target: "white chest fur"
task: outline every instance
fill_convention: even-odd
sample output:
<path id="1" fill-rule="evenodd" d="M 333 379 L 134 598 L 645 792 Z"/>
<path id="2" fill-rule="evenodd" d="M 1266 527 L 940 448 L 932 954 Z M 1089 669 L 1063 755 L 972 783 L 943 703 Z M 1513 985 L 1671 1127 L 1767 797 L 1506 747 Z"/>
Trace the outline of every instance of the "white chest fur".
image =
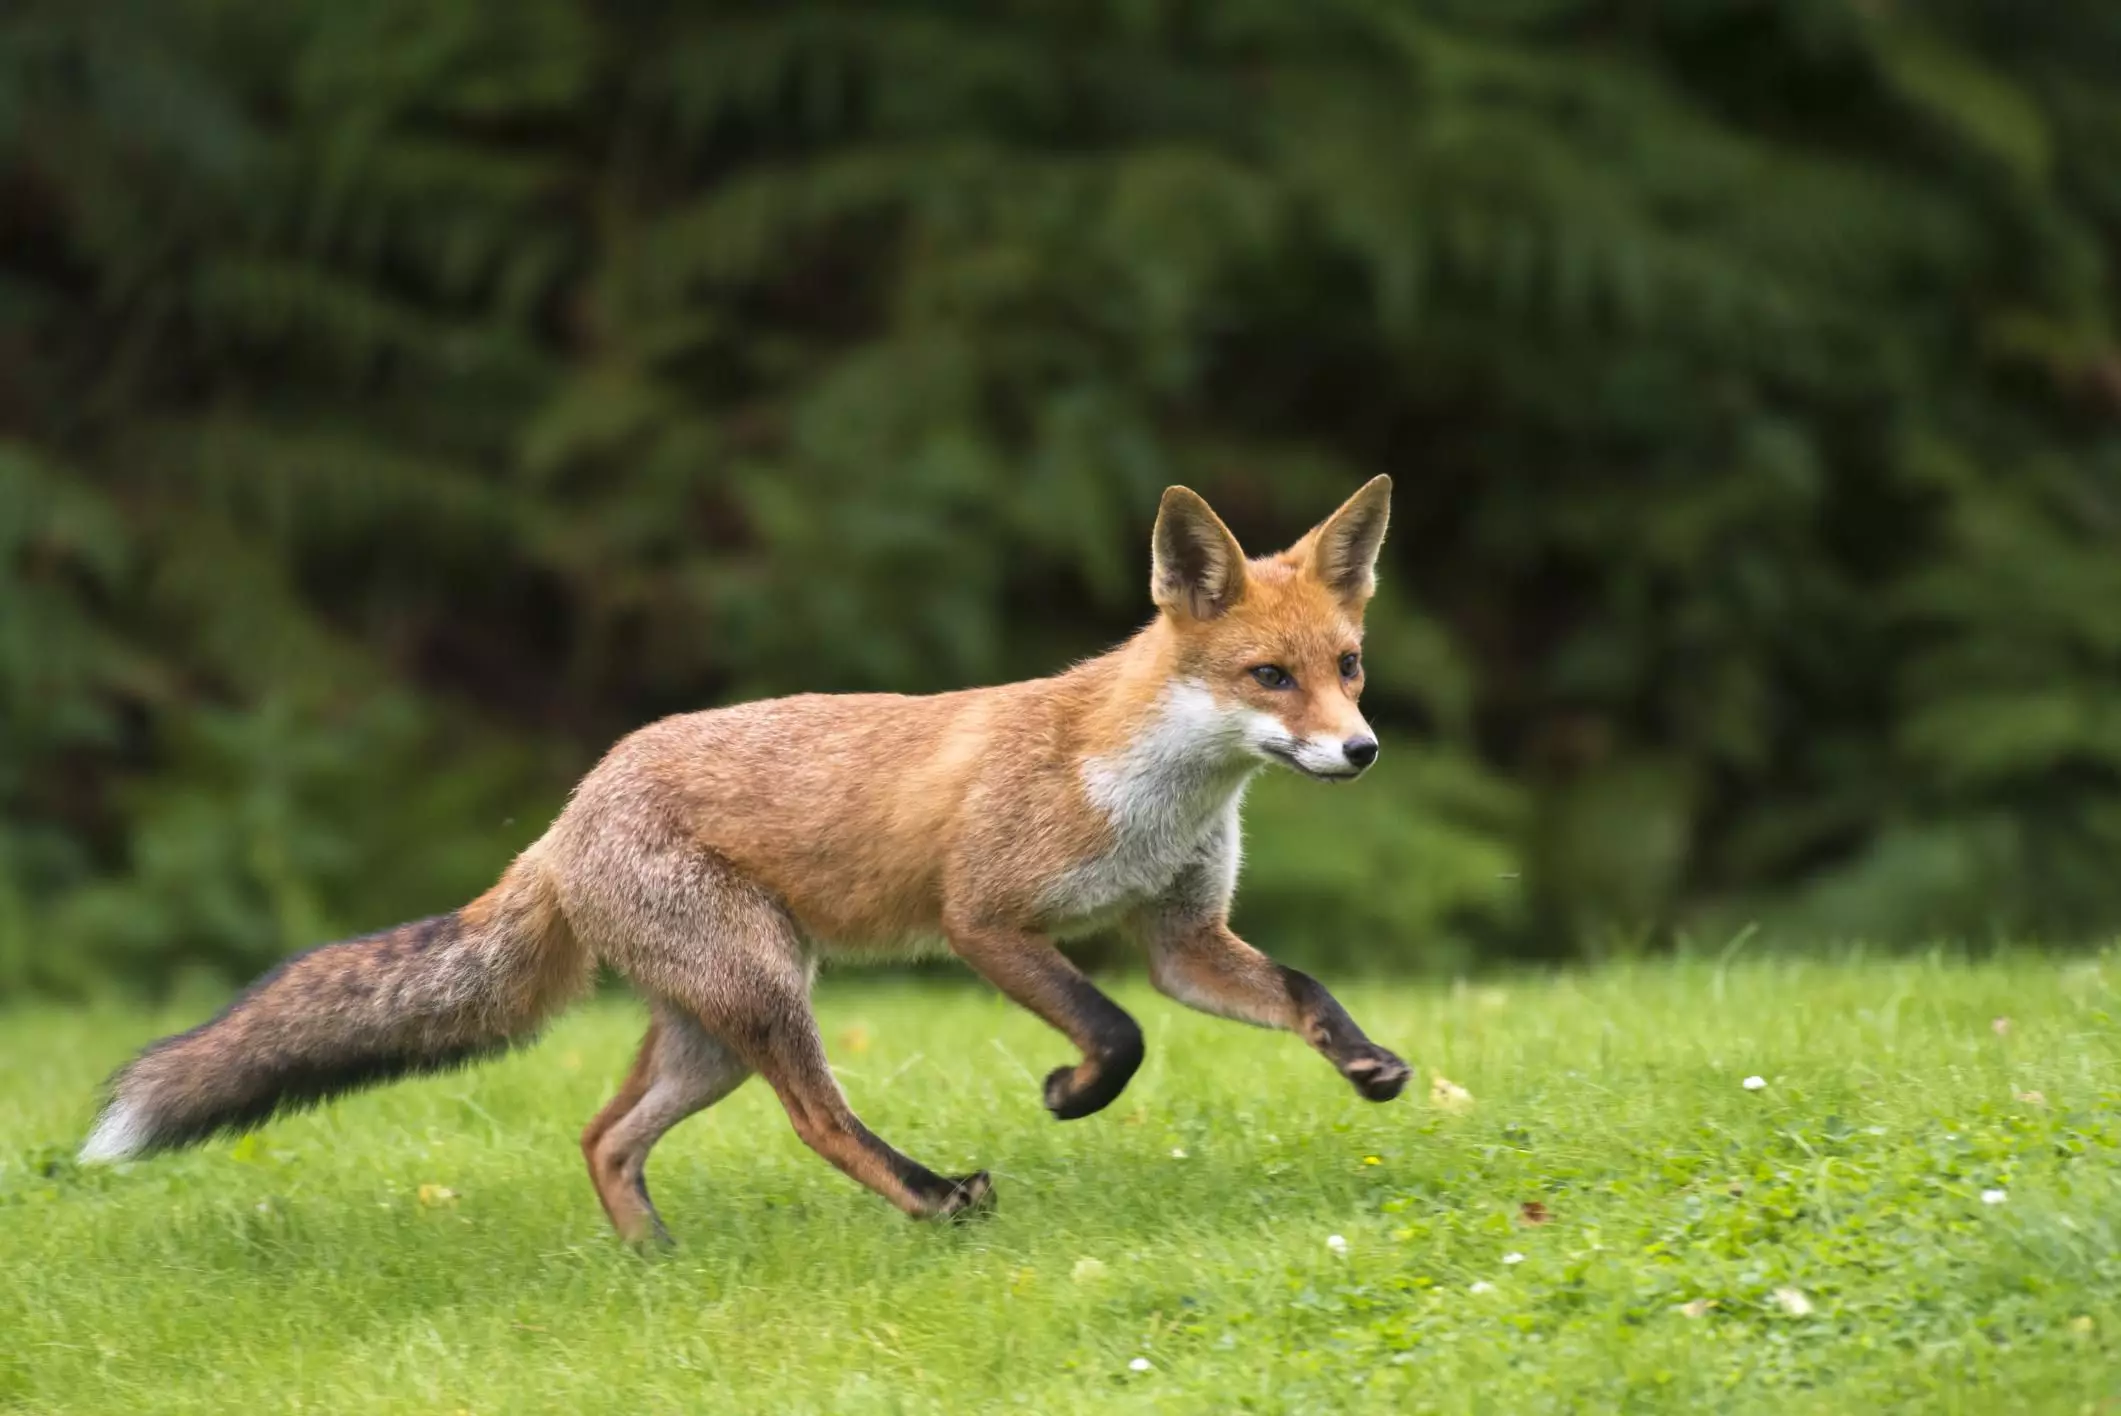
<path id="1" fill-rule="evenodd" d="M 1069 935 L 1103 927 L 1131 909 L 1181 888 L 1204 893 L 1203 906 L 1226 907 L 1234 888 L 1241 857 L 1240 807 L 1244 791 L 1260 763 L 1243 749 L 1251 714 L 1219 705 L 1202 685 L 1182 682 L 1167 692 L 1142 732 L 1119 751 L 1084 760 L 1081 771 L 1086 797 L 1110 824 L 1109 846 L 1104 852 L 1071 868 L 1053 882 L 1046 901 L 1056 932 Z"/>

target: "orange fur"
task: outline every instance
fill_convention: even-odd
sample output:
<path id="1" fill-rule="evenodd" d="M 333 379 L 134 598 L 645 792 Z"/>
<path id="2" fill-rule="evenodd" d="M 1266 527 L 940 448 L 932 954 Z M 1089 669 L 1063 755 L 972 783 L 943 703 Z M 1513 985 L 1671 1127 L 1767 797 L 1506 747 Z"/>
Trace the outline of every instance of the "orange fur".
<path id="1" fill-rule="evenodd" d="M 521 1035 L 579 986 L 589 959 L 607 960 L 654 998 L 658 1017 L 623 1091 L 582 1137 L 593 1180 L 614 1224 L 634 1238 L 661 1231 L 642 1179 L 647 1151 L 667 1128 L 759 1072 L 780 1095 L 799 1134 L 832 1163 L 914 1215 L 954 1215 L 992 1202 L 986 1176 L 937 1177 L 864 1129 L 833 1082 L 807 1004 L 817 959 L 946 948 L 1073 1040 L 1084 1056 L 1047 1077 L 1044 1100 L 1063 1119 L 1108 1105 L 1142 1058 L 1140 1029 L 1054 948 L 1054 938 L 1115 924 L 1144 942 L 1158 987 L 1195 1007 L 1301 1033 L 1369 1097 L 1397 1095 L 1407 1068 L 1368 1040 L 1316 981 L 1276 964 L 1229 933 L 1226 915 L 1238 865 L 1238 809 L 1247 781 L 1271 762 L 1332 779 L 1357 776 L 1376 752 L 1359 710 L 1361 623 L 1387 515 L 1390 482 L 1379 477 L 1285 553 L 1250 561 L 1204 501 L 1181 487 L 1166 492 L 1152 539 L 1153 622 L 1117 649 L 1048 679 L 933 696 L 807 695 L 673 717 L 630 734 L 583 779 L 560 818 L 492 893 L 427 928 L 413 947 L 384 936 L 320 950 L 259 987 L 218 1022 L 151 1051 L 120 1077 L 88 1154 L 109 1157 L 176 1143 L 374 1078 L 452 1061 Z M 241 1048 L 267 1038 L 278 1050 L 259 1062 Z"/>

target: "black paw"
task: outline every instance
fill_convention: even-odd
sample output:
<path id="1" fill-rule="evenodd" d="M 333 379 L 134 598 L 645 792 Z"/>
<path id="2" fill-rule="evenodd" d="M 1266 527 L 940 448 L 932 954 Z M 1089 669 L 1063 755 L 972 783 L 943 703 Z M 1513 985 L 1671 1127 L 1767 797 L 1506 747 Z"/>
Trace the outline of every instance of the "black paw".
<path id="1" fill-rule="evenodd" d="M 935 1217 L 961 1223 L 987 1217 L 993 1213 L 995 1207 L 994 1188 L 988 1172 L 983 1171 L 960 1177 L 943 1177 L 950 1188 L 937 1209 Z"/>
<path id="2" fill-rule="evenodd" d="M 1365 1099 L 1375 1102 L 1389 1101 L 1400 1095 L 1410 1078 L 1411 1070 L 1405 1062 L 1387 1050 L 1373 1046 L 1368 1047 L 1341 1067 L 1342 1073 Z"/>
<path id="3" fill-rule="evenodd" d="M 1076 1067 L 1062 1066 L 1051 1071 L 1045 1079 L 1042 1088 L 1043 1104 L 1056 1118 L 1062 1120 L 1075 1119 L 1088 1114 L 1096 1108 L 1084 1108 L 1081 1104 L 1081 1094 L 1075 1083 Z"/>
<path id="4" fill-rule="evenodd" d="M 1120 1013 L 1119 1022 L 1106 1030 L 1105 1045 L 1090 1054 L 1080 1066 L 1057 1068 L 1047 1075 L 1042 1090 L 1044 1105 L 1059 1120 L 1078 1119 L 1104 1109 L 1121 1094 L 1143 1062 L 1145 1051 L 1142 1035 L 1131 1019 Z"/>
<path id="5" fill-rule="evenodd" d="M 1134 1069 L 1116 1070 L 1108 1065 L 1092 1071 L 1087 1081 L 1078 1081 L 1078 1073 L 1090 1069 L 1062 1066 L 1049 1073 L 1042 1086 L 1045 1107 L 1059 1120 L 1079 1119 L 1104 1109 L 1121 1093 Z"/>

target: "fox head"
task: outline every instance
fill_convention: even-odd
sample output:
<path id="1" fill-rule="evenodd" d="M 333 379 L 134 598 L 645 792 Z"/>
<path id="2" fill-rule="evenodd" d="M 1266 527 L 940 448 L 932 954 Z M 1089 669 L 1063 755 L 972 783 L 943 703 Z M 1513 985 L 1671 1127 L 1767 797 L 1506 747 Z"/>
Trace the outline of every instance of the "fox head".
<path id="1" fill-rule="evenodd" d="M 1364 680 L 1361 640 L 1364 609 L 1374 590 L 1374 568 L 1388 524 L 1391 479 L 1378 475 L 1296 544 L 1276 555 L 1249 561 L 1228 528 L 1199 495 L 1184 487 L 1172 486 L 1163 495 L 1152 538 L 1152 594 L 1176 644 L 1176 674 L 1192 693 L 1192 730 L 1236 752 L 1285 765 L 1314 778 L 1345 781 L 1360 775 L 1378 756 L 1377 740 L 1357 707 Z"/>

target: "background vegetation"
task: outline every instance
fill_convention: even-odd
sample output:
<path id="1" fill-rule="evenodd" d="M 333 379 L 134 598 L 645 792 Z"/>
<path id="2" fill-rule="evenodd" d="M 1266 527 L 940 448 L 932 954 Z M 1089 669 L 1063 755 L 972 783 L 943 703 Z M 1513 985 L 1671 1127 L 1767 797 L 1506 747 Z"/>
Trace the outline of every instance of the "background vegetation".
<path id="1" fill-rule="evenodd" d="M 16 0 L 0 37 L 0 992 L 162 984 L 186 969 L 240 976 L 287 948 L 457 902 L 543 826 L 571 780 L 621 731 L 664 712 L 790 689 L 932 689 L 1044 672 L 1142 620 L 1148 516 L 1167 481 L 1199 486 L 1255 549 L 1291 538 L 1368 474 L 1390 470 L 1401 490 L 1369 655 L 1387 766 L 1356 792 L 1263 790 L 1241 922 L 1285 953 L 1386 965 L 1611 950 L 1758 920 L 1771 934 L 2085 938 L 2121 923 L 2121 378 L 2113 273 L 2121 236 L 2121 10 L 2097 0 L 1274 0 L 703 5 L 617 0 Z"/>

